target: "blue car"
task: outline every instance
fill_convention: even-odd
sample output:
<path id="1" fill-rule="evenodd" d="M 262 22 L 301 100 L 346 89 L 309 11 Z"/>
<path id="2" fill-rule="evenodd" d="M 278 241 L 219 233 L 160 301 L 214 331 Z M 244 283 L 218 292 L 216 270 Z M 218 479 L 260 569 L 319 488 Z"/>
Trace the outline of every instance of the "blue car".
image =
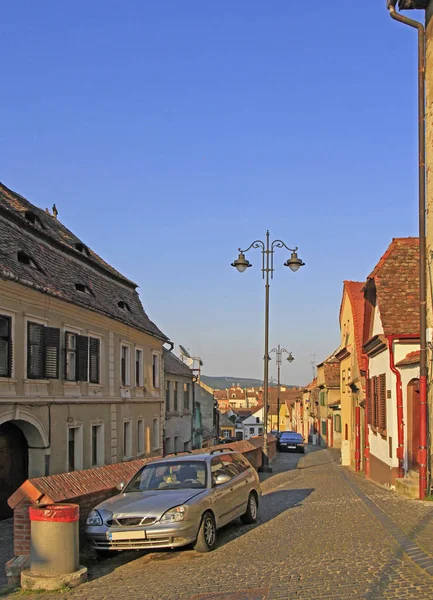
<path id="1" fill-rule="evenodd" d="M 301 434 L 294 432 L 282 432 L 278 441 L 278 451 L 289 451 L 303 453 L 305 453 L 304 440 Z"/>

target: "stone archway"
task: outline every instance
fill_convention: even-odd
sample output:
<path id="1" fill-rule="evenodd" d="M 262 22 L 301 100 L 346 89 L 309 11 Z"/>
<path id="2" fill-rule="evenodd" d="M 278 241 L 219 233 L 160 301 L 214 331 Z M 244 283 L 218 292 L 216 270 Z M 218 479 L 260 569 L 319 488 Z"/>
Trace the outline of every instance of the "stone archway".
<path id="1" fill-rule="evenodd" d="M 26 479 L 46 475 L 46 457 L 50 454 L 49 441 L 42 424 L 32 415 L 24 411 L 17 410 L 0 416 L 0 520 L 9 517 L 12 513 L 7 504 L 7 500 Z"/>

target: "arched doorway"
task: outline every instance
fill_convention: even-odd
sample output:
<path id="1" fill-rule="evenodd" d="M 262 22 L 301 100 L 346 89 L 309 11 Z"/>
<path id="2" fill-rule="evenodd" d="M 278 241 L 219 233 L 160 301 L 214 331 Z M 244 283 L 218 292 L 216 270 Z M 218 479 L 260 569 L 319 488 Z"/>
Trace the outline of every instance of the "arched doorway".
<path id="1" fill-rule="evenodd" d="M 7 422 L 0 425 L 0 519 L 4 519 L 12 516 L 12 511 L 7 504 L 7 500 L 28 477 L 28 444 L 25 436 L 19 427 L 10 422 Z"/>
<path id="2" fill-rule="evenodd" d="M 419 447 L 420 421 L 420 406 L 419 383 L 419 379 L 415 379 L 408 383 L 407 392 L 407 429 L 408 451 L 408 469 L 410 470 L 419 471 L 419 465 L 417 459 L 417 455 Z"/>

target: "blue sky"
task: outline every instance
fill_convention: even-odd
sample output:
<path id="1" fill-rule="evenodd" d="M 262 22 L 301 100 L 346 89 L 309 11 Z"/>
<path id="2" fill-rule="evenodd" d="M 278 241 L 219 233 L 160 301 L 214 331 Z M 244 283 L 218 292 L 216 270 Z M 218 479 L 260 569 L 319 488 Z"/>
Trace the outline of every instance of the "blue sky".
<path id="1" fill-rule="evenodd" d="M 243 0 L 228 2 L 128 0 L 122 3 L 109 0 L 38 3 L 18 0 L 2 5 L 1 55 L 2 75 L 0 150 L 0 180 L 42 208 L 56 203 L 61 221 L 110 263 L 139 284 L 139 291 L 147 313 L 169 337 L 203 358 L 205 374 L 262 377 L 264 293 L 257 249 L 248 256 L 254 267 L 241 275 L 230 267 L 239 246 L 245 247 L 269 229 L 272 237 L 297 246 L 306 266 L 295 274 L 282 266 L 287 253 L 277 250 L 275 277 L 271 286 L 271 347 L 279 344 L 294 352 L 295 362 L 283 368 L 283 381 L 302 385 L 311 379 L 311 354 L 320 362 L 339 344 L 338 317 L 343 279 L 364 280 L 395 236 L 417 235 L 416 32 L 390 19 L 382 1 L 360 3 L 337 0 L 331 3 Z"/>

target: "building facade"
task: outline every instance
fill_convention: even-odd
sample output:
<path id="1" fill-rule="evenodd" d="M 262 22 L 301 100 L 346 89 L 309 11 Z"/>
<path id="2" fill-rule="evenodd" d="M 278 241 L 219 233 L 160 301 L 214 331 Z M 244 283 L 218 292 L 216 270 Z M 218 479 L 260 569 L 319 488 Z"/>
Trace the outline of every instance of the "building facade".
<path id="1" fill-rule="evenodd" d="M 164 453 L 169 453 L 193 450 L 193 374 L 190 368 L 170 351 L 165 351 L 163 355 L 164 361 L 165 387 L 165 420 L 164 443 Z"/>
<path id="2" fill-rule="evenodd" d="M 58 220 L 56 211 L 41 210 L 0 183 L 0 445 L 2 456 L 0 471 L 0 517 L 9 515 L 6 500 L 25 479 L 129 460 L 135 457 L 161 453 L 164 416 L 162 354 L 163 344 L 169 340 L 148 317 L 144 311 L 134 284 L 107 264 Z"/>

